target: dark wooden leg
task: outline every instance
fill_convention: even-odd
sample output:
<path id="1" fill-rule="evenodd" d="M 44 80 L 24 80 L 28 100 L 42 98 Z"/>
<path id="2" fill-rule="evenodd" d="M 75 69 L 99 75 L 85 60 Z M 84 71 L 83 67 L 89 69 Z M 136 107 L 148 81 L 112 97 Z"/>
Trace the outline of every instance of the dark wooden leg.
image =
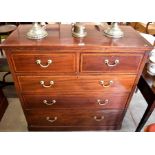
<path id="1" fill-rule="evenodd" d="M 8 102 L 1 89 L 0 87 L 0 122 L 7 108 L 8 104 Z"/>
<path id="2" fill-rule="evenodd" d="M 155 101 L 151 104 L 153 105 L 148 105 L 148 106 L 139 124 L 135 132 L 140 132 L 143 127 L 152 113 L 155 107 Z"/>

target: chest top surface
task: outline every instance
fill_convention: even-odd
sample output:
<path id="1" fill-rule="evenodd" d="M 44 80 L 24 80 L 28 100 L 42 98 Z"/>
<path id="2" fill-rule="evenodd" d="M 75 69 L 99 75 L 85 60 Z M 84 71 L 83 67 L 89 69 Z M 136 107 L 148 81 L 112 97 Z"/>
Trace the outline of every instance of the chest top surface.
<path id="1" fill-rule="evenodd" d="M 87 35 L 85 38 L 76 38 L 72 36 L 71 31 L 71 25 L 68 25 L 63 24 L 59 25 L 47 25 L 46 29 L 48 33 L 48 37 L 38 40 L 32 40 L 27 38 L 26 35 L 27 31 L 33 26 L 31 25 L 21 25 L 4 41 L 1 45 L 2 48 L 10 48 L 8 47 L 15 48 L 20 48 L 24 47 L 31 48 L 33 47 L 38 48 L 36 47 L 45 48 L 54 48 L 58 47 L 75 49 L 73 48 L 89 49 L 87 48 L 96 49 L 114 48 L 117 49 L 127 49 L 129 48 L 143 50 L 150 50 L 153 48 L 151 44 L 146 40 L 137 32 L 131 27 L 129 26 L 120 26 L 120 27 L 124 33 L 124 37 L 117 39 L 115 39 L 104 36 L 103 31 L 104 28 L 101 28 L 100 31 L 93 25 L 86 25 Z"/>

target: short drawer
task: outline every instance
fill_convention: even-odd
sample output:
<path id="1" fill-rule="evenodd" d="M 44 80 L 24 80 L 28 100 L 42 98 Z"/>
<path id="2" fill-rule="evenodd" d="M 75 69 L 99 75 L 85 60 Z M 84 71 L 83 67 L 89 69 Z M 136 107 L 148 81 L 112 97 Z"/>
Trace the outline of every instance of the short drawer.
<path id="1" fill-rule="evenodd" d="M 72 109 L 68 109 L 60 110 L 54 109 L 50 111 L 45 110 L 47 111 L 39 110 L 41 111 L 35 110 L 30 110 L 26 111 L 26 115 L 28 122 L 29 125 L 44 126 L 91 126 L 110 125 L 114 125 L 119 124 L 122 118 L 122 112 L 124 111 L 114 110 L 82 110 Z"/>
<path id="2" fill-rule="evenodd" d="M 18 81 L 20 90 L 24 93 L 51 93 L 63 93 L 67 92 L 71 93 L 76 92 L 103 92 L 115 93 L 130 92 L 135 80 L 136 75 L 115 75 L 109 76 L 104 75 L 106 76 L 77 76 L 79 77 L 73 76 L 25 76 L 18 76 Z"/>
<path id="3" fill-rule="evenodd" d="M 143 56 L 139 54 L 126 55 L 124 54 L 82 54 L 81 57 L 81 72 L 106 72 L 115 73 L 113 72 L 122 73 L 136 73 L 138 70 Z"/>
<path id="4" fill-rule="evenodd" d="M 126 102 L 127 102 L 128 94 L 124 94 L 124 96 L 118 95 L 115 94 L 115 95 L 103 93 L 89 93 L 89 96 L 84 96 L 84 94 L 80 93 L 82 94 L 70 95 L 72 94 L 66 95 L 23 95 L 22 97 L 24 101 L 24 105 L 25 109 L 45 108 L 49 109 L 50 108 L 54 109 L 57 108 L 63 109 L 64 108 L 76 108 L 80 109 L 87 108 L 91 108 L 110 109 L 124 109 Z"/>
<path id="5" fill-rule="evenodd" d="M 55 73 L 62 72 L 75 72 L 76 70 L 76 57 L 74 53 L 52 53 L 46 54 L 48 53 L 41 54 L 20 54 L 16 53 L 11 55 L 12 60 L 15 72 L 52 72 L 57 72 Z M 41 52 L 43 53 L 45 51 Z M 37 51 L 35 52 L 37 53 Z M 25 53 L 27 53 L 26 51 Z"/>

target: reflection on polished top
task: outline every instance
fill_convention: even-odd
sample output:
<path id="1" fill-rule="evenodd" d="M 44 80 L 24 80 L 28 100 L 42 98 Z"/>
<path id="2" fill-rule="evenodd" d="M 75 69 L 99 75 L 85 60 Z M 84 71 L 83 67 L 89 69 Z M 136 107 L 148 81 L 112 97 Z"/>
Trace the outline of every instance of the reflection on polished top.
<path id="1" fill-rule="evenodd" d="M 122 30 L 124 33 L 124 37 L 117 39 L 109 38 L 105 36 L 104 36 L 103 32 L 104 28 L 98 29 L 93 25 L 86 25 L 87 35 L 86 37 L 82 38 L 76 38 L 72 36 L 71 29 L 71 25 L 66 25 L 62 24 L 58 25 L 59 24 L 56 24 L 52 25 L 47 25 L 46 29 L 48 33 L 48 37 L 38 40 L 33 40 L 26 38 L 26 34 L 32 26 L 33 25 L 20 25 L 9 37 L 1 46 L 5 48 L 5 46 L 10 47 L 17 47 L 18 45 L 18 48 L 23 47 L 31 47 L 35 46 L 42 47 L 51 47 L 49 48 L 56 47 L 64 47 L 64 49 L 68 47 L 72 47 L 73 49 L 77 47 L 81 46 L 81 49 L 85 49 L 85 47 L 93 49 L 105 49 L 109 47 L 111 48 L 114 47 L 114 50 L 121 49 L 134 48 L 144 50 L 144 49 L 148 50 L 152 49 L 152 45 L 148 42 L 141 36 L 132 27 L 128 26 L 120 26 Z"/>

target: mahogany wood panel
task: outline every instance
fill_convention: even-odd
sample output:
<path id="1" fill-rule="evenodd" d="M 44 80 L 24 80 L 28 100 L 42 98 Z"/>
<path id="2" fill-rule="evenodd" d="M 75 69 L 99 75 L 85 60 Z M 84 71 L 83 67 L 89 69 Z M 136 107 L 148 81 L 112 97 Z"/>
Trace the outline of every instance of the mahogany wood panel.
<path id="1" fill-rule="evenodd" d="M 71 92 L 69 93 L 76 92 L 93 92 L 91 91 L 98 92 L 106 92 L 113 93 L 130 92 L 135 80 L 136 75 L 117 75 L 109 76 L 103 75 L 105 76 L 77 76 L 79 77 L 73 76 L 26 76 L 18 76 L 18 80 L 21 91 L 25 93 L 25 92 L 30 93 L 39 93 L 39 92 L 43 93 L 47 93 L 62 92 L 62 93 L 67 92 Z M 105 87 L 100 84 L 100 81 L 104 81 L 106 83 L 103 85 L 108 86 L 110 81 L 111 79 L 113 82 L 109 87 Z M 49 86 L 51 85 L 51 87 L 45 88 L 42 84 L 41 86 L 40 81 L 44 81 L 45 82 L 45 86 Z M 52 86 L 50 83 L 50 81 L 53 81 L 54 83 Z"/>
<path id="2" fill-rule="evenodd" d="M 50 51 L 48 51 L 48 54 L 45 54 L 43 50 L 42 53 L 44 54 L 39 54 L 38 55 L 37 50 L 35 54 L 31 54 L 31 52 L 29 52 L 25 51 L 26 54 L 20 54 L 19 52 L 11 55 L 15 71 L 16 72 L 56 72 L 54 73 L 61 72 L 75 72 L 76 70 L 76 58 L 75 53 L 55 53 L 50 53 Z M 48 60 L 50 60 L 53 62 L 47 67 L 40 67 L 42 66 L 40 65 L 47 66 L 48 64 Z M 36 61 L 39 60 L 41 61 L 41 65 L 38 64 L 37 65 Z M 45 52 L 47 53 L 46 50 Z"/>
<path id="3" fill-rule="evenodd" d="M 114 72 L 121 73 L 135 73 L 138 71 L 141 61 L 143 57 L 143 55 L 137 54 L 127 54 L 117 53 L 119 54 L 114 53 L 104 54 L 94 53 L 88 54 L 86 53 L 81 55 L 81 72 L 109 72 L 116 73 Z M 106 63 L 107 59 L 109 61 Z M 107 66 L 109 65 L 114 65 L 112 66 Z M 116 62 L 119 61 L 118 63 Z"/>
<path id="4" fill-rule="evenodd" d="M 108 109 L 124 109 L 128 97 L 128 93 L 124 93 L 124 96 L 121 95 L 123 94 L 114 94 L 102 93 L 98 92 L 98 94 L 92 93 L 86 96 L 83 95 L 85 94 L 75 95 L 70 94 L 62 95 L 39 95 L 24 95 L 22 96 L 24 100 L 24 105 L 25 109 L 34 109 L 39 108 L 50 109 L 61 108 L 59 109 L 68 108 L 76 108 L 81 109 L 86 108 L 84 109 L 90 108 L 95 109 L 93 108 Z"/>
<path id="5" fill-rule="evenodd" d="M 86 110 L 80 109 L 82 110 L 72 109 L 68 109 L 62 110 L 58 109 L 54 109 L 49 111 L 41 110 L 28 110 L 26 111 L 29 124 L 33 125 L 54 126 L 91 126 L 110 125 L 114 125 L 119 124 L 121 119 L 122 111 L 116 110 Z M 47 119 L 48 117 L 48 121 Z"/>
<path id="6" fill-rule="evenodd" d="M 101 131 L 106 130 L 118 130 L 120 129 L 122 124 L 121 123 L 113 126 L 39 126 L 29 125 L 28 127 L 29 131 L 95 131 L 99 130 L 97 131 L 103 130 Z"/>

